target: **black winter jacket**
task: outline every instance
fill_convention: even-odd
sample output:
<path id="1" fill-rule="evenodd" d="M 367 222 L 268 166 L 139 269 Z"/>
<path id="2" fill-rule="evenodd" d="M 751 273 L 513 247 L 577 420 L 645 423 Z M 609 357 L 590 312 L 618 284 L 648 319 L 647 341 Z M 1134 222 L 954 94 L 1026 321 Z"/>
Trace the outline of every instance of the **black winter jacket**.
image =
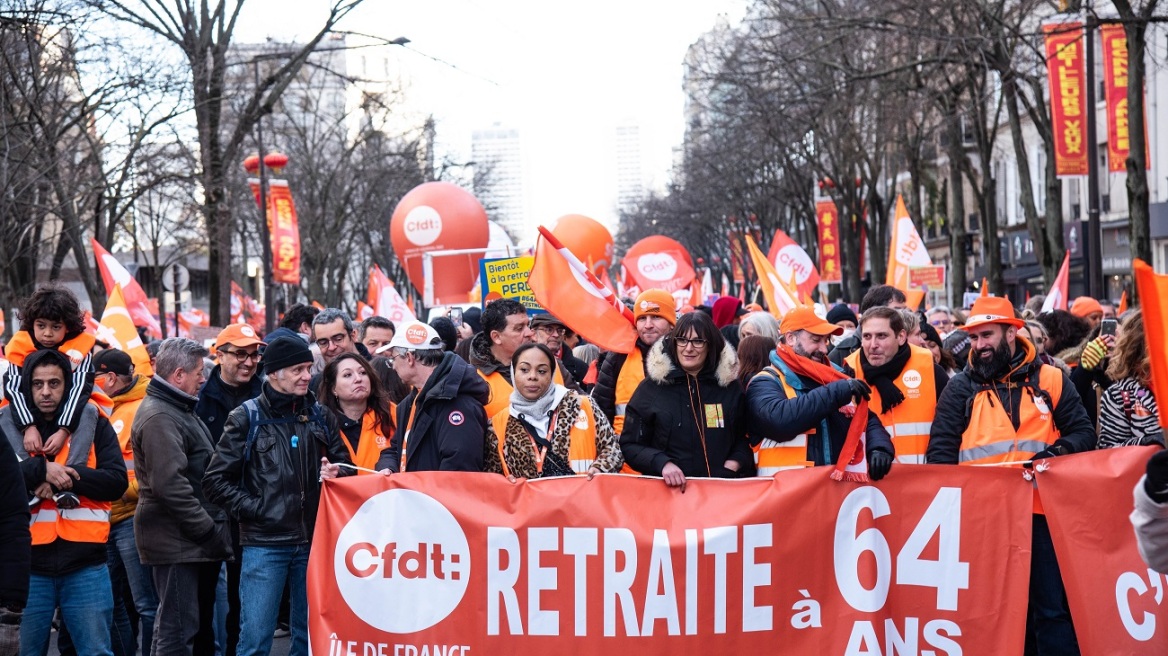
<path id="1" fill-rule="evenodd" d="M 629 466 L 643 474 L 659 476 L 667 463 L 672 462 L 688 477 L 710 477 L 733 478 L 753 475 L 753 455 L 746 437 L 745 398 L 736 377 L 737 359 L 733 349 L 727 345 L 713 371 L 704 371 L 696 377 L 687 375 L 664 351 L 665 340 L 659 340 L 650 350 L 646 363 L 647 376 L 636 389 L 628 405 L 624 427 L 620 439 L 622 453 Z M 726 469 L 724 465 L 730 459 L 740 464 L 737 473 Z M 696 421 L 702 421 L 705 434 L 704 450 Z M 693 408 L 691 396 L 700 398 L 701 407 Z"/>
<path id="2" fill-rule="evenodd" d="M 598 371 L 597 382 L 593 390 L 592 395 L 597 407 L 602 411 L 611 423 L 615 415 L 615 398 L 617 382 L 622 368 L 627 360 L 628 354 L 611 352 L 604 355 Z M 638 339 L 635 346 L 640 350 L 643 364 L 647 373 L 647 366 L 646 362 L 650 347 Z"/>
<path id="3" fill-rule="evenodd" d="M 6 439 L 0 438 L 0 605 L 24 605 L 28 596 L 31 560 L 31 542 L 28 499 L 20 467 L 14 452 Z"/>
<path id="4" fill-rule="evenodd" d="M 936 414 L 933 421 L 925 460 L 930 464 L 958 464 L 963 434 L 968 426 L 967 414 L 975 395 L 982 385 L 991 385 L 1003 407 L 1011 409 L 1012 424 L 1017 427 L 1020 420 L 1018 413 L 1024 384 L 1031 375 L 1037 375 L 1037 368 L 1047 366 L 1034 358 L 1030 349 L 1018 348 L 1011 365 L 1013 373 L 1004 380 L 988 381 L 983 379 L 970 367 L 952 377 L 938 401 Z M 1077 391 L 1065 373 L 1061 373 L 1063 380 L 1061 398 L 1053 398 L 1052 417 L 1061 437 L 1054 443 L 1073 453 L 1094 450 L 1098 438 Z"/>
<path id="5" fill-rule="evenodd" d="M 260 396 L 263 384 L 258 369 L 247 385 L 236 388 L 228 385 L 221 379 L 221 367 L 217 364 L 198 393 L 198 400 L 194 408 L 195 414 L 203 421 L 210 433 L 213 445 L 217 443 L 222 434 L 228 415 L 245 401 Z"/>
<path id="6" fill-rule="evenodd" d="M 474 367 L 453 353 L 447 352 L 421 390 L 412 391 L 397 406 L 397 427 L 389 448 L 383 450 L 376 468 L 400 472 L 402 441 L 409 429 L 406 458 L 406 472 L 427 471 L 459 471 L 482 472 L 484 468 L 484 452 L 487 444 L 488 424 L 485 408 L 490 396 L 490 388 Z M 410 412 L 416 399 L 418 404 L 410 428 Z"/>
<path id="7" fill-rule="evenodd" d="M 846 440 L 850 419 L 838 410 L 851 402 L 853 395 L 848 380 L 836 381 L 823 386 L 799 377 L 796 385 L 797 397 L 788 399 L 780 382 L 770 375 L 761 375 L 751 380 L 746 392 L 748 411 L 748 430 L 755 444 L 765 438 L 781 442 L 789 441 L 812 429 L 818 431 L 807 438 L 807 456 L 816 466 L 833 465 L 837 462 Z M 875 412 L 870 410 L 866 430 L 866 455 L 870 458 L 873 451 L 882 451 L 890 455 L 895 455 L 891 439 Z M 820 428 L 826 422 L 828 437 L 826 446 Z M 825 448 L 830 448 L 830 453 L 825 453 Z"/>
<path id="8" fill-rule="evenodd" d="M 136 545 L 144 565 L 160 565 L 227 560 L 232 555 L 227 513 L 220 507 L 208 501 L 201 483 L 215 450 L 215 443 L 207 427 L 195 413 L 196 401 L 156 376 L 148 385 L 146 395 L 134 418 L 131 433 L 139 491 L 139 500 L 135 518 Z"/>
<path id="9" fill-rule="evenodd" d="M 843 366 L 847 357 L 861 348 L 860 336 L 855 333 L 844 338 L 832 348 L 828 355 L 829 361 L 838 366 Z"/>
<path id="10" fill-rule="evenodd" d="M 310 543 L 312 537 L 320 495 L 319 471 L 321 457 L 327 457 L 331 463 L 350 463 L 349 455 L 341 440 L 337 422 L 332 412 L 316 403 L 314 395 L 296 396 L 280 393 L 265 381 L 258 403 L 261 416 L 266 419 L 291 419 L 284 423 L 267 424 L 259 427 L 248 460 L 244 459 L 245 446 L 250 426 L 246 405 L 236 408 L 230 414 L 203 483 L 208 498 L 226 509 L 240 523 L 240 541 L 242 545 L 293 545 Z M 352 475 L 352 470 L 341 467 L 340 476 Z M 310 419 L 315 411 L 324 425 Z"/>

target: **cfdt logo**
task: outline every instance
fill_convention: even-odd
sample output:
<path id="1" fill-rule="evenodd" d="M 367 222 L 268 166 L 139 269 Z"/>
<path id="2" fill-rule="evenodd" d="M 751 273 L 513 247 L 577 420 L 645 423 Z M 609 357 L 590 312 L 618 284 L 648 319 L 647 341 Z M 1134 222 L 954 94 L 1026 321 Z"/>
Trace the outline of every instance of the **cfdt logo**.
<path id="1" fill-rule="evenodd" d="M 411 210 L 406 217 L 404 227 L 404 234 L 410 242 L 417 246 L 428 246 L 437 240 L 442 230 L 442 219 L 438 212 L 432 207 L 421 205 Z"/>
<path id="2" fill-rule="evenodd" d="M 460 603 L 466 591 L 470 575 L 470 549 L 463 529 L 446 507 L 428 495 L 415 491 L 398 489 L 383 492 L 372 497 L 361 506 L 339 534 L 334 559 L 334 571 L 341 595 L 355 614 L 370 626 L 390 633 L 407 634 L 427 629 L 445 619 Z M 384 520 L 394 518 L 392 525 Z"/>
<path id="3" fill-rule="evenodd" d="M 651 280 L 661 282 L 673 279 L 677 273 L 678 265 L 675 259 L 669 253 L 649 253 L 639 258 L 637 266 L 642 275 Z"/>

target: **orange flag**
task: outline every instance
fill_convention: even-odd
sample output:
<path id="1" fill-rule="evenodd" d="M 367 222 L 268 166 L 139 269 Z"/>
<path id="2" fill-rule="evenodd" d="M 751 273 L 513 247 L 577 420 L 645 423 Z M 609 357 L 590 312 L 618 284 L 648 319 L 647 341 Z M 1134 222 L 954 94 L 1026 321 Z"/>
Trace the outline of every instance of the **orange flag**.
<path id="1" fill-rule="evenodd" d="M 793 283 L 793 276 L 790 282 L 782 280 L 769 260 L 764 256 L 751 235 L 747 234 L 745 238 L 751 259 L 757 272 L 764 296 L 771 313 L 777 317 L 781 317 L 791 310 L 800 305 L 799 294 Z"/>
<path id="2" fill-rule="evenodd" d="M 634 327 L 632 312 L 565 247 L 542 225 L 539 229 L 541 236 L 537 241 L 533 266 L 528 281 L 529 286 L 540 304 L 569 328 L 602 349 L 622 353 L 630 353 L 636 346 L 637 333 Z"/>
<path id="3" fill-rule="evenodd" d="M 1067 251 L 1055 281 L 1047 294 L 1039 314 L 1055 311 L 1053 310 L 1068 310 L 1069 280 L 1069 269 L 1070 251 Z"/>
<path id="4" fill-rule="evenodd" d="M 1168 408 L 1168 275 L 1156 274 L 1151 266 L 1136 258 L 1134 265 L 1135 280 L 1139 298 L 1142 308 L 1147 347 L 1151 371 L 1152 390 L 1160 408 Z M 1161 426 L 1168 430 L 1168 412 L 1161 410 L 1159 418 Z"/>
<path id="5" fill-rule="evenodd" d="M 985 298 L 989 296 L 988 281 L 986 277 L 983 277 L 981 284 L 980 294 L 980 298 Z"/>
<path id="6" fill-rule="evenodd" d="M 139 375 L 153 376 L 149 355 L 136 329 L 126 304 L 121 285 L 115 284 L 113 291 L 110 295 L 96 331 L 96 338 L 107 343 L 112 347 L 123 351 L 130 356 L 135 366 L 135 373 Z"/>
<path id="7" fill-rule="evenodd" d="M 1121 315 L 1128 310 L 1129 304 L 1128 297 L 1128 293 L 1126 289 L 1122 293 L 1121 299 L 1117 310 L 1117 314 Z"/>
<path id="8" fill-rule="evenodd" d="M 912 289 L 910 279 L 910 268 L 915 267 L 933 266 L 925 245 L 908 213 L 902 197 L 898 194 L 889 254 L 886 283 L 899 289 L 906 294 L 908 308 L 916 310 L 925 296 L 924 290 Z"/>

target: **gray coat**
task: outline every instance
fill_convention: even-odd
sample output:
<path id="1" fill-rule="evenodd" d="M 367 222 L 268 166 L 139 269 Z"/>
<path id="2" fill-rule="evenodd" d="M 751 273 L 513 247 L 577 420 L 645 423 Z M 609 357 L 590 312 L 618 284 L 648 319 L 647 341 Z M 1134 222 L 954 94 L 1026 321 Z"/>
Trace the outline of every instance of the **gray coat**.
<path id="1" fill-rule="evenodd" d="M 150 382 L 144 399 L 135 416 L 131 434 L 139 492 L 139 501 L 135 519 L 135 535 L 142 564 L 153 565 L 219 561 L 232 558 L 231 541 L 226 511 L 205 499 L 201 482 L 215 449 L 209 430 L 193 412 L 196 400 L 158 378 Z"/>
<path id="2" fill-rule="evenodd" d="M 1136 533 L 1138 547 L 1141 555 L 1150 568 L 1161 573 L 1168 573 L 1168 503 L 1157 503 L 1150 498 L 1145 486 L 1146 476 L 1141 478 L 1134 489 L 1134 509 L 1130 517 Z"/>

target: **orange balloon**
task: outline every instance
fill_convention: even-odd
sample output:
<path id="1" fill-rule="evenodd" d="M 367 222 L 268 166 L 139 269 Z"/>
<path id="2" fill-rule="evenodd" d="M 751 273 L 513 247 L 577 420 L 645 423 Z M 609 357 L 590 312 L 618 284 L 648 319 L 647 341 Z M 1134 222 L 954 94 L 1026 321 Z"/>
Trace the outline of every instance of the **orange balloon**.
<path id="1" fill-rule="evenodd" d="M 423 254 L 427 252 L 486 248 L 490 239 L 487 215 L 481 204 L 471 193 L 454 184 L 446 182 L 428 182 L 416 187 L 404 196 L 394 210 L 390 224 L 390 239 L 397 257 L 405 266 L 409 279 L 419 293 L 425 294 L 425 281 L 423 271 Z M 433 267 L 435 304 L 465 303 L 479 276 L 479 262 L 483 257 L 483 252 L 469 255 L 435 258 Z"/>
<path id="2" fill-rule="evenodd" d="M 610 266 L 613 256 L 614 242 L 612 234 L 604 225 L 589 217 L 577 214 L 568 214 L 557 219 L 552 229 L 553 235 L 574 255 L 584 263 L 592 262 L 592 272 L 599 277 Z"/>
<path id="3" fill-rule="evenodd" d="M 695 275 L 692 258 L 684 246 L 672 239 L 657 234 L 643 239 L 634 244 L 625 254 L 622 260 L 625 273 L 625 287 L 638 286 L 641 290 L 652 289 L 660 289 L 671 292 L 687 288 L 694 283 Z"/>

